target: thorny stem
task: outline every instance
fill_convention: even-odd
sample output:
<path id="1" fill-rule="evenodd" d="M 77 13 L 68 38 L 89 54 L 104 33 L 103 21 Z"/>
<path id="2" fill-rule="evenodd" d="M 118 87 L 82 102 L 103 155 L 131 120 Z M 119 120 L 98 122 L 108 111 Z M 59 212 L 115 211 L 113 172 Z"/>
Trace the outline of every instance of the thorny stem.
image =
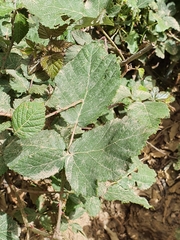
<path id="1" fill-rule="evenodd" d="M 48 118 L 55 115 L 59 114 L 60 112 L 68 110 L 70 108 L 74 107 L 79 104 L 83 102 L 83 100 L 79 100 L 75 102 L 67 106 L 68 107 L 58 109 L 58 110 L 51 113 L 45 116 L 45 118 Z"/>
<path id="2" fill-rule="evenodd" d="M 62 204 L 63 200 L 64 188 L 66 178 L 65 174 L 65 170 L 63 169 L 61 172 L 61 182 L 60 191 L 59 198 L 59 202 L 58 217 L 56 225 L 54 232 L 53 237 L 54 240 L 62 240 L 62 237 L 60 231 L 61 220 L 62 210 Z"/>
<path id="3" fill-rule="evenodd" d="M 148 144 L 153 148 L 164 155 L 168 154 L 166 153 L 165 153 L 160 149 L 159 149 L 153 145 L 153 144 L 148 141 L 146 141 L 147 143 Z"/>
<path id="4" fill-rule="evenodd" d="M 175 36 L 175 35 L 170 32 L 171 33 L 167 33 L 168 36 L 171 37 L 177 41 L 180 42 L 180 39 Z"/>
<path id="5" fill-rule="evenodd" d="M 125 59 L 121 51 L 116 45 L 114 42 L 104 30 L 103 28 L 99 26 L 98 28 L 110 42 L 113 47 L 115 48 L 121 59 L 121 60 L 125 60 Z"/>
<path id="6" fill-rule="evenodd" d="M 13 13 L 13 15 L 11 21 L 12 26 L 11 31 L 11 39 L 10 44 L 7 49 L 5 56 L 4 56 L 2 65 L 1 70 L 4 70 L 5 69 L 5 65 L 10 53 L 14 43 L 13 37 L 14 33 L 14 26 L 15 18 L 17 13 L 16 9 Z"/>
<path id="7" fill-rule="evenodd" d="M 147 52 L 156 47 L 155 46 L 153 43 L 148 44 L 145 48 L 144 48 L 131 56 L 125 60 L 123 60 L 120 64 L 121 67 L 124 66 L 133 61 L 136 59 L 137 59 L 143 55 Z"/>

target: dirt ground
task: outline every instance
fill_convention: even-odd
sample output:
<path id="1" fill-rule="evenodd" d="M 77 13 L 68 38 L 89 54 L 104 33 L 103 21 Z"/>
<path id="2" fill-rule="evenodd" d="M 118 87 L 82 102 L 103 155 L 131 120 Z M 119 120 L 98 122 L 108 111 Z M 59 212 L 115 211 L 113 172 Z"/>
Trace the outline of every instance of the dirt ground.
<path id="1" fill-rule="evenodd" d="M 102 211 L 100 213 L 96 218 L 90 219 L 85 213 L 77 222 L 81 225 L 86 236 L 79 233 L 74 235 L 72 232 L 67 232 L 64 239 L 75 240 L 83 240 L 87 239 L 92 240 L 175 240 L 180 239 L 175 236 L 177 229 L 180 228 L 180 171 L 174 170 L 174 165 L 177 161 L 178 157 L 178 148 L 180 141 L 180 99 L 177 95 L 176 101 L 172 105 L 171 118 L 163 120 L 160 130 L 153 136 L 149 139 L 146 146 L 143 150 L 141 156 L 149 167 L 154 169 L 157 173 L 156 183 L 149 189 L 140 193 L 140 195 L 146 197 L 146 198 L 152 206 L 152 208 L 148 210 L 136 204 L 122 204 L 118 201 L 112 202 L 104 202 Z"/>

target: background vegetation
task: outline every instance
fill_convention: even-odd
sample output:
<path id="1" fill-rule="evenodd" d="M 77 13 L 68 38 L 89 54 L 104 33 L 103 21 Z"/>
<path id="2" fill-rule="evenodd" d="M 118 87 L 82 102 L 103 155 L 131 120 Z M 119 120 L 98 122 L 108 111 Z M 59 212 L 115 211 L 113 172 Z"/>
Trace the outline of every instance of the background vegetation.
<path id="1" fill-rule="evenodd" d="M 12 1 L 0 0 L 0 69 L 0 131 L 1 141 L 0 170 L 2 187 L 8 186 L 14 204 L 13 211 L 1 206 L 1 215 L 0 238 L 4 240 L 11 239 L 21 239 L 22 233 L 16 233 L 17 225 L 24 226 L 27 239 L 31 231 L 46 236 L 50 236 L 54 239 L 62 239 L 63 231 L 69 227 L 68 219 L 78 218 L 85 210 L 93 217 L 100 211 L 102 200 L 119 200 L 124 203 L 131 202 L 142 205 L 147 209 L 151 207 L 146 198 L 138 195 L 138 191 L 149 188 L 155 181 L 156 172 L 145 164 L 140 156 L 141 151 L 150 136 L 158 131 L 161 119 L 169 117 L 169 112 L 173 110 L 170 104 L 175 99 L 177 92 L 172 93 L 179 71 L 178 62 L 180 57 L 179 18 L 180 5 L 178 1 L 153 0 L 119 0 L 115 1 L 109 0 L 56 0 L 45 3 L 41 0 L 32 1 L 26 0 Z M 79 225 L 70 226 L 75 230 L 82 231 Z M 179 170 L 178 161 L 173 163 L 175 168 Z"/>

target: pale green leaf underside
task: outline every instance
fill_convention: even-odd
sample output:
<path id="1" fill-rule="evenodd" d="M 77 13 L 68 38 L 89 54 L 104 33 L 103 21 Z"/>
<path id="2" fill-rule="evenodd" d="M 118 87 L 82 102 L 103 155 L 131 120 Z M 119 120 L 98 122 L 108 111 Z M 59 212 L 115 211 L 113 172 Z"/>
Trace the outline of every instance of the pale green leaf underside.
<path id="1" fill-rule="evenodd" d="M 31 13 L 36 15 L 40 20 L 43 25 L 50 27 L 60 24 L 63 24 L 64 22 L 61 18 L 61 16 L 65 15 L 76 21 L 80 20 L 83 17 L 97 17 L 100 13 L 106 7 L 109 2 L 109 0 L 94 0 L 88 1 L 84 3 L 80 0 L 50 0 L 45 3 L 47 4 L 44 4 L 44 0 L 36 0 L 32 1 L 26 0 L 22 0 L 23 3 Z M 41 11 L 38 10 L 41 9 Z"/>
<path id="2" fill-rule="evenodd" d="M 102 127 L 99 127 L 84 134 L 82 138 L 75 141 L 72 145 L 70 149 L 70 153 L 66 156 L 66 164 L 65 166 L 66 170 L 67 178 L 71 185 L 73 189 L 82 194 L 92 196 L 96 191 L 96 180 L 103 181 L 112 180 L 116 180 L 126 174 L 128 169 L 131 162 L 130 158 L 139 154 L 140 151 L 144 145 L 149 135 L 144 127 L 137 122 L 139 121 L 134 121 L 130 118 L 125 118 L 122 120 L 118 119 L 114 120 Z"/>
<path id="3" fill-rule="evenodd" d="M 22 138 L 26 138 L 38 132 L 43 128 L 45 120 L 45 108 L 43 103 L 39 102 L 24 102 L 20 104 L 15 110 L 12 117 L 12 125 L 15 133 L 18 137 Z"/>
<path id="4" fill-rule="evenodd" d="M 16 222 L 10 217 L 6 214 L 0 213 L 0 239 L 3 240 L 9 240 L 7 239 L 12 240 L 10 239 L 14 240 L 18 240 L 19 239 L 18 234 L 18 227 Z"/>
<path id="5" fill-rule="evenodd" d="M 107 53 L 101 44 L 97 43 L 91 43 L 84 46 L 84 47 L 73 60 L 66 65 L 58 74 L 55 79 L 56 85 L 57 83 L 57 88 L 54 94 L 59 97 L 59 105 L 57 102 L 57 108 L 64 108 L 68 106 L 77 101 L 82 100 L 82 102 L 74 107 L 62 112 L 62 115 L 67 122 L 71 124 L 77 123 L 81 126 L 85 126 L 90 123 L 96 120 L 100 116 L 108 111 L 108 106 L 111 102 L 114 96 L 119 85 L 119 81 L 120 75 L 119 67 L 116 61 L 116 57 Z"/>
<path id="6" fill-rule="evenodd" d="M 18 140 L 15 138 L 6 148 L 4 152 L 4 157 L 5 161 L 9 168 L 15 171 L 24 176 L 29 177 L 35 179 L 43 179 L 53 175 L 59 171 L 63 167 L 64 163 L 61 159 L 62 158 L 65 145 L 62 139 L 58 133 L 53 130 L 45 130 L 40 132 L 32 137 L 25 139 Z"/>

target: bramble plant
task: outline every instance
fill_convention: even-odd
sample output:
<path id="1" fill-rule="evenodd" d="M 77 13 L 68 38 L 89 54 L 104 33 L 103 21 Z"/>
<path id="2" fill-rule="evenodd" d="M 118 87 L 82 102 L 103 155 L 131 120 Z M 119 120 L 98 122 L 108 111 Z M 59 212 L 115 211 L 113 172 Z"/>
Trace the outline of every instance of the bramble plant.
<path id="1" fill-rule="evenodd" d="M 27 232 L 32 231 L 45 237 L 50 236 L 54 239 L 62 239 L 63 232 L 68 226 L 68 218 L 76 219 L 86 210 L 91 216 L 96 216 L 101 208 L 101 199 L 112 200 L 119 200 L 123 203 L 131 202 L 142 205 L 146 208 L 151 207 L 146 199 L 138 195 L 136 189 L 148 189 L 155 181 L 156 173 L 151 169 L 138 157 L 148 138 L 158 130 L 161 119 L 169 117 L 169 104 L 174 100 L 169 92 L 160 91 L 151 76 L 145 75 L 145 66 L 149 52 L 154 51 L 158 57 L 164 58 L 167 51 L 174 62 L 179 61 L 180 51 L 176 32 L 180 30 L 180 26 L 176 17 L 176 6 L 174 2 L 167 2 L 163 0 L 114 1 L 110 0 L 63 0 L 48 1 L 45 5 L 43 0 L 31 1 L 27 0 L 11 1 L 0 0 L 1 5 L 0 12 L 1 29 L 0 46 L 1 50 L 0 55 L 0 122 L 1 140 L 0 173 L 3 181 L 8 184 L 17 202 L 17 208 L 10 217 L 5 209 L 0 216 L 1 225 L 0 230 L 0 240 L 19 239 L 17 228 L 17 223 L 25 225 Z M 33 203 L 36 208 L 31 208 L 24 201 L 23 197 L 20 193 L 24 191 L 22 186 L 18 186 L 13 183 L 13 176 L 20 175 L 28 187 L 27 192 L 36 192 L 37 198 Z M 135 69 L 129 64 L 134 61 L 140 61 Z M 74 230 L 82 231 L 78 225 L 71 225 Z M 136 73 L 134 79 L 129 74 L 133 69 Z M 43 182 L 47 183 L 48 187 L 41 190 Z M 38 229 L 44 227 L 44 231 Z"/>

